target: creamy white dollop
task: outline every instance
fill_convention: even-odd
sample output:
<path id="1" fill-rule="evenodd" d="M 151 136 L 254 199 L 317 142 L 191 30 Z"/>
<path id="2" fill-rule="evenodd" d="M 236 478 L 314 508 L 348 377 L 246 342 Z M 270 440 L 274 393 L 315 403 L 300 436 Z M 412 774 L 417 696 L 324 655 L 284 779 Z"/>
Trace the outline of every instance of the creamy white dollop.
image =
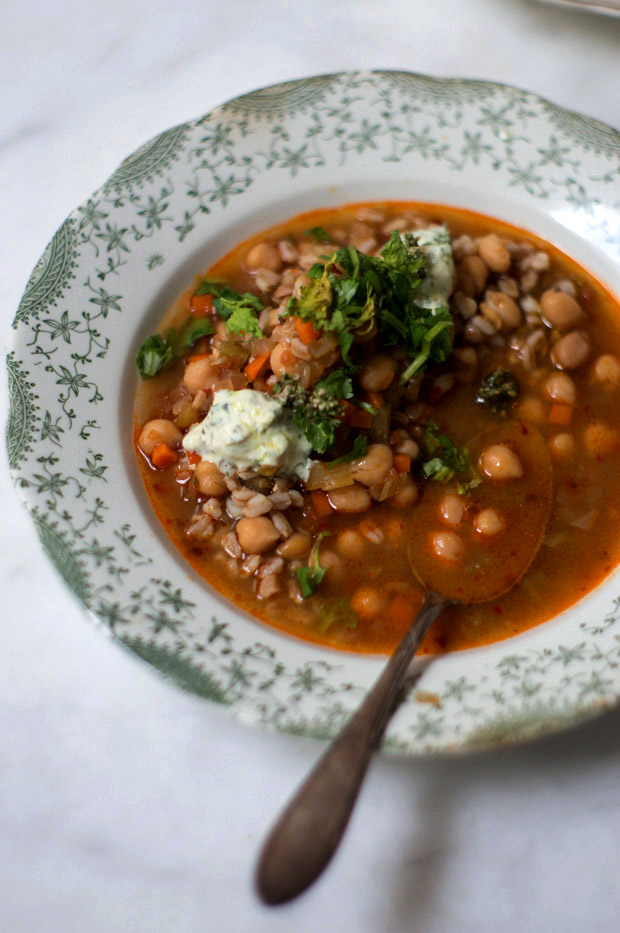
<path id="1" fill-rule="evenodd" d="M 183 440 L 183 448 L 215 463 L 225 474 L 251 468 L 298 476 L 305 481 L 309 474 L 309 455 L 312 447 L 303 433 L 292 421 L 289 413 L 282 404 L 265 393 L 251 389 L 221 390 L 215 393 L 211 409 L 204 419 L 190 428 Z"/>
<path id="2" fill-rule="evenodd" d="M 419 246 L 423 249 L 426 260 L 426 275 L 422 283 L 415 291 L 413 296 L 415 303 L 425 308 L 434 309 L 447 306 L 450 295 L 454 286 L 455 269 L 452 252 L 450 235 L 446 225 L 434 225 L 411 232 Z"/>

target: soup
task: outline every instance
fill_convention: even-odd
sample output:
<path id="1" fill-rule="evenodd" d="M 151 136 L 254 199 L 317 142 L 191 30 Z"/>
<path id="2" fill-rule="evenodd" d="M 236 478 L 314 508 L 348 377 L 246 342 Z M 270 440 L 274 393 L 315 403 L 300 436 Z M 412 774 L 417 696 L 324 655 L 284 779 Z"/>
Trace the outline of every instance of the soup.
<path id="1" fill-rule="evenodd" d="M 518 481 L 525 467 L 502 436 L 505 423 L 513 419 L 544 438 L 553 468 L 553 509 L 545 537 L 531 569 L 513 590 L 491 603 L 450 607 L 425 638 L 423 652 L 449 652 L 506 638 L 553 617 L 588 593 L 620 562 L 620 471 L 620 309 L 615 298 L 580 265 L 535 235 L 482 215 L 444 206 L 389 202 L 350 205 L 300 216 L 245 241 L 200 275 L 167 313 L 158 332 L 141 346 L 137 360 L 142 378 L 136 396 L 134 446 L 147 494 L 166 533 L 192 567 L 225 597 L 260 620 L 296 636 L 344 650 L 390 653 L 411 622 L 425 595 L 406 560 L 412 514 L 431 497 L 434 504 L 415 540 L 421 556 L 454 569 L 476 545 L 493 573 L 493 558 L 527 520 L 527 508 L 507 514 L 485 505 L 485 491 Z M 489 441 L 472 456 L 480 435 Z"/>

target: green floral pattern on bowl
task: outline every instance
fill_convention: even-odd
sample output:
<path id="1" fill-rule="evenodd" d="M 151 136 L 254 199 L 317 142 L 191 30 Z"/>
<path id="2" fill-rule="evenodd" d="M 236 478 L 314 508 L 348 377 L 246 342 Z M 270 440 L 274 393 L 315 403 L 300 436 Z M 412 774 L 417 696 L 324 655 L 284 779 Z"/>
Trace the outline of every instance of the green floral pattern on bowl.
<path id="1" fill-rule="evenodd" d="M 329 75 L 289 82 L 242 96 L 192 122 L 166 131 L 130 155 L 100 189 L 68 216 L 37 263 L 15 315 L 14 349 L 7 358 L 11 405 L 7 436 L 10 464 L 45 551 L 79 601 L 119 642 L 180 686 L 227 707 L 243 721 L 324 739 L 337 732 L 381 669 L 382 659 L 328 651 L 287 637 L 236 611 L 194 575 L 159 531 L 137 477 L 130 448 L 135 349 L 192 276 L 244 236 L 300 211 L 345 201 L 396 198 L 457 204 L 511 220 L 554 240 L 620 292 L 620 136 L 615 130 L 517 89 L 484 82 L 434 78 L 402 72 L 367 72 Z M 432 661 L 392 722 L 384 746 L 410 755 L 515 742 L 566 725 L 617 702 L 620 691 L 620 583 L 617 572 L 569 612 L 515 639 Z"/>

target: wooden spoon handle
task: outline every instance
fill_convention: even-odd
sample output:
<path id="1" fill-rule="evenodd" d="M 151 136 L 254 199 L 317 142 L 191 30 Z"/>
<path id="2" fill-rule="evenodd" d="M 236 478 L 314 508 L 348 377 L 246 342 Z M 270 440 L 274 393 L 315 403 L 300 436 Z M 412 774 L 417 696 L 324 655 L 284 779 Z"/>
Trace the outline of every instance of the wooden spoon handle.
<path id="1" fill-rule="evenodd" d="M 284 810 L 267 839 L 259 859 L 256 882 L 259 895 L 268 904 L 277 904 L 291 899 L 303 892 L 325 868 L 337 847 L 347 824 L 373 752 L 377 746 L 399 699 L 399 693 L 411 661 L 428 628 L 450 601 L 431 592 L 415 619 L 362 704 L 336 739 L 325 752 Z"/>

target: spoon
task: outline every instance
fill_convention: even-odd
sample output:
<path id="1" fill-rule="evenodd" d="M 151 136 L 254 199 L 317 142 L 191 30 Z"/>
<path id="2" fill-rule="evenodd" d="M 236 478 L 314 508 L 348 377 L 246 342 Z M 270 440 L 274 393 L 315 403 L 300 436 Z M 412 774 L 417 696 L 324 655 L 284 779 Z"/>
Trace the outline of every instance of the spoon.
<path id="1" fill-rule="evenodd" d="M 364 701 L 306 778 L 278 819 L 266 841 L 259 858 L 256 879 L 258 894 L 266 904 L 277 905 L 298 896 L 319 876 L 335 852 L 346 827 L 371 758 L 400 699 L 401 690 L 412 659 L 432 622 L 450 604 L 487 602 L 502 595 L 519 582 L 531 564 L 541 544 L 550 515 L 552 496 L 551 466 L 547 445 L 538 430 L 521 422 L 507 421 L 482 434 L 468 445 L 471 461 L 476 464 L 481 453 L 495 443 L 510 447 L 522 465 L 523 477 L 497 482 L 485 481 L 473 491 L 477 511 L 487 507 L 496 509 L 505 520 L 506 531 L 495 536 L 491 548 L 468 522 L 462 531 L 466 561 L 439 560 L 430 548 L 420 546 L 438 526 L 439 502 L 447 490 L 439 484 L 427 484 L 423 497 L 415 507 L 408 530 L 409 542 L 407 553 L 411 570 L 429 591 L 422 607 Z"/>

